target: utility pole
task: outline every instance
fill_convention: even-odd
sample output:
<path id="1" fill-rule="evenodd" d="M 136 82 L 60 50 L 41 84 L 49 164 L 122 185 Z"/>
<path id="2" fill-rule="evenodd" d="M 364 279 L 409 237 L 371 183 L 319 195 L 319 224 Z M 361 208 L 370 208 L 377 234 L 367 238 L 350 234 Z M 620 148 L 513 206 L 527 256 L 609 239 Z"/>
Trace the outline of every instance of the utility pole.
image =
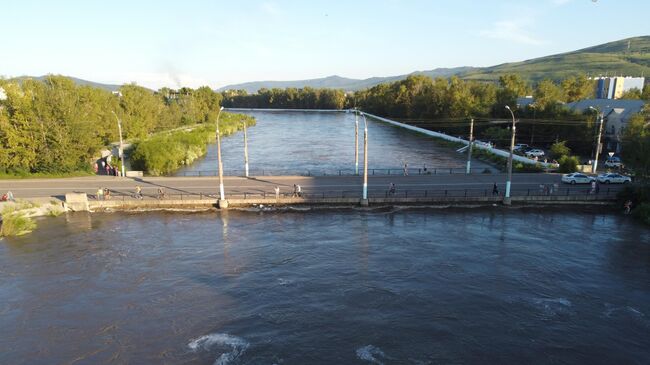
<path id="1" fill-rule="evenodd" d="M 218 204 L 219 208 L 228 208 L 228 203 L 225 198 L 225 194 L 223 182 L 223 170 L 221 154 L 220 136 L 219 125 L 219 119 L 221 112 L 225 107 L 221 106 L 217 117 L 216 128 L 217 146 L 218 164 L 219 188 L 220 194 Z"/>
<path id="2" fill-rule="evenodd" d="M 514 114 L 510 107 L 507 104 L 505 107 L 510 113 L 512 117 L 512 134 L 511 139 L 510 152 L 508 160 L 507 170 L 507 178 L 504 198 L 503 202 L 506 206 L 511 204 L 511 195 L 510 197 L 512 176 L 513 162 L 514 149 L 516 134 L 516 122 Z"/>
<path id="3" fill-rule="evenodd" d="M 368 131 L 367 120 L 365 114 L 361 112 L 364 122 L 364 164 L 363 168 L 364 172 L 363 179 L 363 187 L 361 205 L 364 206 L 368 206 L 368 147 Z"/>
<path id="4" fill-rule="evenodd" d="M 470 131 L 468 147 L 468 156 L 467 161 L 466 174 L 470 174 L 471 172 L 471 160 L 473 144 L 473 135 L 474 119 L 472 118 L 470 122 Z"/>
<path id="5" fill-rule="evenodd" d="M 118 126 L 119 136 L 120 140 L 120 144 L 118 153 L 121 159 L 121 176 L 125 178 L 125 169 L 124 156 L 123 143 L 122 132 L 121 121 L 115 112 L 111 112 L 114 114 L 117 120 Z"/>
<path id="6" fill-rule="evenodd" d="M 244 120 L 243 124 L 244 138 L 244 154 L 245 172 L 245 176 L 249 178 L 249 167 L 248 156 L 247 137 L 247 131 L 246 124 L 247 124 Z"/>
<path id="7" fill-rule="evenodd" d="M 601 147 L 601 141 L 603 126 L 603 113 L 601 112 L 599 116 L 599 129 L 597 137 L 595 156 L 594 161 L 593 159 L 592 173 L 596 173 L 597 172 L 598 160 Z"/>
<path id="8" fill-rule="evenodd" d="M 358 111 L 355 107 L 355 175 L 359 176 L 359 160 L 358 141 L 359 126 L 358 115 Z"/>

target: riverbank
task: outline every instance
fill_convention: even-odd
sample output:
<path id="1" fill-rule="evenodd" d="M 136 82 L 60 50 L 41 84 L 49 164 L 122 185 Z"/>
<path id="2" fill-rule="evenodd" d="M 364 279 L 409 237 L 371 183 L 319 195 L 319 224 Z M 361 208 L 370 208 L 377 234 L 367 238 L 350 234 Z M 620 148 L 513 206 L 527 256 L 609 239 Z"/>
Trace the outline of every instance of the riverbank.
<path id="1" fill-rule="evenodd" d="M 47 216 L 55 217 L 67 211 L 63 204 L 60 200 L 53 198 L 33 198 L 31 199 L 21 199 L 14 201 L 0 202 L 0 237 L 7 236 L 18 236 L 30 233 L 36 228 L 36 224 L 32 218 Z"/>

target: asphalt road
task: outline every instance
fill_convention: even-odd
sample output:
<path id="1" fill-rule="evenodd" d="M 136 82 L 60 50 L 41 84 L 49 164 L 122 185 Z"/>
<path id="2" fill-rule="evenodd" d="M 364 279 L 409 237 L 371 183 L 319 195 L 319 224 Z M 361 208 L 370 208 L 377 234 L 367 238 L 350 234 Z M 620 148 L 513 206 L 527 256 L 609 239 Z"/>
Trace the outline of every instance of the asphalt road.
<path id="1" fill-rule="evenodd" d="M 217 177 L 161 177 L 127 178 L 98 176 L 78 178 L 0 180 L 0 194 L 10 190 L 16 198 L 61 197 L 70 192 L 84 192 L 92 195 L 100 188 L 109 188 L 114 196 L 133 194 L 136 186 L 140 186 L 146 196 L 156 196 L 159 187 L 163 187 L 167 195 L 186 194 L 196 194 L 213 195 L 218 194 L 219 183 Z M 446 190 L 450 192 L 467 190 L 476 195 L 487 192 L 491 194 L 493 185 L 496 182 L 502 195 L 505 188 L 506 174 L 452 174 L 454 175 L 402 176 L 369 176 L 369 195 L 386 193 L 390 183 L 395 183 L 399 193 L 410 192 L 421 194 L 426 190 L 430 194 L 440 194 Z M 280 187 L 282 194 L 292 193 L 294 184 L 299 184 L 305 194 L 314 194 L 344 192 L 351 194 L 361 191 L 362 178 L 355 176 L 328 176 L 318 177 L 284 176 L 272 177 L 224 177 L 225 194 L 272 194 L 276 186 Z M 571 186 L 560 182 L 561 174 L 513 174 L 512 195 L 534 194 L 540 191 L 540 184 L 558 184 L 561 193 L 583 193 L 590 188 L 585 185 Z M 620 185 L 601 186 L 601 190 L 606 189 L 613 191 L 620 189 Z"/>

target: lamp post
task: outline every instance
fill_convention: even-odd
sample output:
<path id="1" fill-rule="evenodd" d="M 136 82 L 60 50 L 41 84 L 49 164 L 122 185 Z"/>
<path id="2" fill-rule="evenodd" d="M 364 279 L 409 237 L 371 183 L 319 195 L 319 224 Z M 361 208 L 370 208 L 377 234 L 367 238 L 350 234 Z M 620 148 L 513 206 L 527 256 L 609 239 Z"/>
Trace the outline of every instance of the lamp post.
<path id="1" fill-rule="evenodd" d="M 363 206 L 368 206 L 368 146 L 368 129 L 367 120 L 365 114 L 361 112 L 364 122 L 364 155 L 363 178 L 363 182 L 362 199 L 360 203 Z"/>
<path id="2" fill-rule="evenodd" d="M 466 174 L 470 174 L 471 170 L 471 160 L 473 144 L 473 133 L 474 119 L 472 118 L 470 122 L 470 132 L 468 144 L 468 153 L 466 169 Z"/>
<path id="3" fill-rule="evenodd" d="M 355 107 L 355 175 L 357 175 L 358 177 L 359 171 L 359 161 L 358 142 L 359 125 L 358 116 L 358 111 Z"/>
<path id="4" fill-rule="evenodd" d="M 226 199 L 225 200 L 225 195 L 223 181 L 223 170 L 221 154 L 219 122 L 220 115 L 224 108 L 222 105 L 219 110 L 217 118 L 216 126 L 217 150 L 218 164 L 219 184 L 219 188 L 220 194 L 218 204 L 218 208 L 228 208 L 228 203 Z"/>
<path id="5" fill-rule="evenodd" d="M 245 176 L 249 178 L 249 167 L 248 156 L 247 137 L 247 124 L 244 120 L 243 124 L 244 138 L 244 156 L 245 172 Z"/>
<path id="6" fill-rule="evenodd" d="M 511 108 L 507 104 L 505 107 L 510 113 L 512 117 L 512 134 L 511 139 L 510 150 L 507 167 L 507 176 L 505 192 L 503 203 L 506 205 L 511 205 L 511 195 L 510 197 L 512 176 L 514 150 L 516 131 L 516 122 L 514 114 Z"/>
<path id="7" fill-rule="evenodd" d="M 597 171 L 598 161 L 600 150 L 601 141 L 603 125 L 603 121 L 604 117 L 602 111 L 591 106 L 588 108 L 591 109 L 595 111 L 597 111 L 598 115 L 599 124 L 596 145 L 595 154 L 594 159 L 592 163 L 592 173 L 596 173 Z"/>
<path id="8" fill-rule="evenodd" d="M 125 178 L 125 167 L 124 158 L 123 141 L 122 132 L 121 121 L 117 115 L 113 110 L 112 112 L 114 116 L 115 116 L 117 121 L 119 134 L 120 142 L 118 154 L 121 159 L 121 176 Z"/>

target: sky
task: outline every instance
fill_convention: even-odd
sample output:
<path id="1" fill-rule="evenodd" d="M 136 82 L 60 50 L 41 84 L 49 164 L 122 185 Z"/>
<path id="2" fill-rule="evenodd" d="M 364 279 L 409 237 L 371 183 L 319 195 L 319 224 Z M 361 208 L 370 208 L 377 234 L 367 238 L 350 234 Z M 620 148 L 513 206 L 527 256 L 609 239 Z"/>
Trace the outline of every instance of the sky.
<path id="1" fill-rule="evenodd" d="M 181 1 L 119 0 L 104 1 L 94 0 L 0 0 L 0 76 L 9 77 L 28 75 L 61 74 L 103 83 L 120 84 L 132 82 L 154 89 L 165 86 L 174 88 L 208 86 L 216 88 L 235 83 L 266 80 L 298 80 L 336 75 L 353 78 L 396 75 L 442 67 L 485 66 L 518 61 L 574 50 L 634 36 L 650 35 L 650 0 L 340 0 L 185 0 Z"/>

